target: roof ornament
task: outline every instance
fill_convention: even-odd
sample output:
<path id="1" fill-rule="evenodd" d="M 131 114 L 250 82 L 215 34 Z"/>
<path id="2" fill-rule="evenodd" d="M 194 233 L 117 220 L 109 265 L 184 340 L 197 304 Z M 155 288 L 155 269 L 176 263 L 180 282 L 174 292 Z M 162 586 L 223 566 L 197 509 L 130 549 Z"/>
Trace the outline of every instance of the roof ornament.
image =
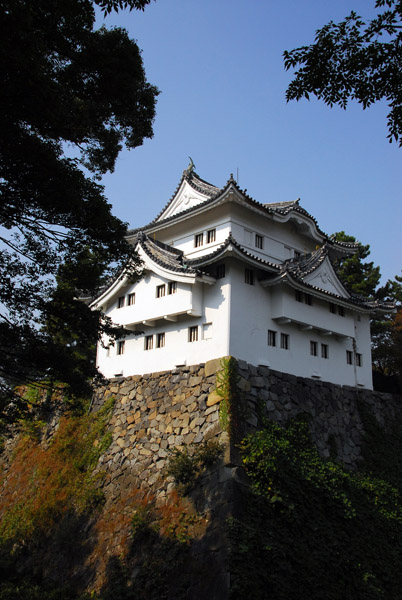
<path id="1" fill-rule="evenodd" d="M 187 176 L 191 175 L 194 171 L 195 169 L 195 165 L 191 157 L 189 155 L 190 162 L 187 168 L 186 170 L 185 168 L 184 174 Z"/>

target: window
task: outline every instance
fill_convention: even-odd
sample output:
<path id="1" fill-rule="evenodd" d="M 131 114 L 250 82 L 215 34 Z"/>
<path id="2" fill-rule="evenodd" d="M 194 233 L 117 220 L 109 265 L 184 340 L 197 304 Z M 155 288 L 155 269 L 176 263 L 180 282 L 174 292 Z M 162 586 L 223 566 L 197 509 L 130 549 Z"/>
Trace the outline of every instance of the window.
<path id="1" fill-rule="evenodd" d="M 152 350 L 153 348 L 153 336 L 151 335 L 145 337 L 145 341 L 144 348 L 146 350 Z"/>
<path id="2" fill-rule="evenodd" d="M 118 308 L 121 308 L 125 306 L 125 296 L 122 296 L 118 298 Z"/>
<path id="3" fill-rule="evenodd" d="M 352 365 L 353 363 L 353 356 L 352 351 L 348 350 L 346 352 L 346 362 L 348 365 Z"/>
<path id="4" fill-rule="evenodd" d="M 321 357 L 325 359 L 328 359 L 329 357 L 329 349 L 327 344 L 321 344 Z"/>
<path id="5" fill-rule="evenodd" d="M 128 295 L 128 305 L 130 306 L 135 304 L 135 293 L 132 293 Z"/>
<path id="6" fill-rule="evenodd" d="M 342 306 L 338 306 L 338 314 L 343 317 L 345 316 L 345 314 L 344 307 Z"/>
<path id="7" fill-rule="evenodd" d="M 315 356 L 319 355 L 318 354 L 318 343 L 315 341 L 310 341 L 310 355 Z"/>
<path id="8" fill-rule="evenodd" d="M 199 247 L 203 245 L 203 233 L 200 233 L 195 235 L 194 245 L 195 247 Z"/>
<path id="9" fill-rule="evenodd" d="M 358 353 L 356 353 L 356 366 L 361 367 L 362 367 L 362 354 Z"/>
<path id="10" fill-rule="evenodd" d="M 156 344 L 157 348 L 161 348 L 165 346 L 165 333 L 158 333 L 157 336 L 157 342 Z"/>
<path id="11" fill-rule="evenodd" d="M 207 231 L 207 242 L 208 244 L 216 241 L 216 229 L 212 229 Z"/>
<path id="12" fill-rule="evenodd" d="M 158 285 L 156 289 L 156 297 L 159 298 L 164 297 L 165 295 L 165 284 L 161 284 L 163 285 Z"/>
<path id="13" fill-rule="evenodd" d="M 306 293 L 305 295 L 304 293 L 304 301 L 307 305 L 312 306 L 312 304 L 313 304 L 311 295 Z"/>
<path id="14" fill-rule="evenodd" d="M 297 302 L 303 302 L 303 295 L 301 291 L 299 290 L 295 290 L 295 298 Z"/>
<path id="15" fill-rule="evenodd" d="M 207 340 L 212 339 L 212 323 L 206 323 L 202 325 L 202 336 L 203 340 Z"/>
<path id="16" fill-rule="evenodd" d="M 294 253 L 294 258 L 297 259 L 301 257 L 301 252 L 295 250 Z"/>
<path id="17" fill-rule="evenodd" d="M 336 305 L 333 303 L 329 303 L 329 309 L 332 314 L 336 314 Z"/>
<path id="18" fill-rule="evenodd" d="M 117 355 L 121 355 L 124 354 L 125 346 L 125 342 L 124 340 L 122 341 L 118 341 L 117 344 Z"/>
<path id="19" fill-rule="evenodd" d="M 287 334 L 281 333 L 281 349 L 289 350 L 289 335 Z"/>
<path id="20" fill-rule="evenodd" d="M 225 264 L 221 264 L 216 266 L 216 277 L 217 279 L 224 278 L 225 276 Z"/>
<path id="21" fill-rule="evenodd" d="M 276 345 L 276 331 L 270 330 L 268 330 L 268 346 L 275 347 Z"/>
<path id="22" fill-rule="evenodd" d="M 188 334 L 188 341 L 190 342 L 194 342 L 198 341 L 198 326 L 191 326 L 193 327 L 189 327 Z"/>
<path id="23" fill-rule="evenodd" d="M 169 282 L 168 287 L 168 295 L 175 294 L 177 291 L 177 282 Z"/>
<path id="24" fill-rule="evenodd" d="M 245 268 L 245 283 L 250 285 L 254 285 L 254 272 L 250 269 Z"/>
<path id="25" fill-rule="evenodd" d="M 263 249 L 263 236 L 258 234 L 256 234 L 255 237 L 255 244 L 256 248 Z"/>

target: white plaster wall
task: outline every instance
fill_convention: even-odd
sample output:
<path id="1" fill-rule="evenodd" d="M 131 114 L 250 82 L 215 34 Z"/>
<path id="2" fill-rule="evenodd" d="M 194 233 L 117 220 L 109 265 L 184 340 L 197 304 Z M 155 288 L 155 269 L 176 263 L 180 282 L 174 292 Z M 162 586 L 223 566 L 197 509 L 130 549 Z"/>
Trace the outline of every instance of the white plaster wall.
<path id="1" fill-rule="evenodd" d="M 295 324 L 279 324 L 271 318 L 273 306 L 271 290 L 260 286 L 256 280 L 254 287 L 244 283 L 244 265 L 233 263 L 230 269 L 230 278 L 232 283 L 231 332 L 229 350 L 231 355 L 245 360 L 252 364 L 265 364 L 276 370 L 304 377 L 312 377 L 335 383 L 354 386 L 360 385 L 372 390 L 370 346 L 367 323 L 361 320 L 357 332 L 359 336 L 357 343 L 358 352 L 363 353 L 363 368 L 346 364 L 346 349 L 353 351 L 353 340 L 344 337 L 328 336 L 316 330 L 303 331 Z M 311 309 L 310 316 L 311 323 L 314 324 L 314 317 L 321 308 L 322 315 L 331 316 L 325 302 L 320 308 L 315 302 L 315 307 L 305 306 L 305 309 Z M 289 334 L 289 350 L 280 349 L 280 333 Z M 268 329 L 277 332 L 276 347 L 268 346 Z M 310 340 L 318 343 L 318 356 L 310 356 Z M 321 344 L 328 345 L 329 359 L 321 358 Z M 331 315 L 343 320 L 339 315 Z M 349 315 L 349 322 L 354 319 Z"/>
<path id="2" fill-rule="evenodd" d="M 99 346 L 97 360 L 98 368 L 108 378 L 121 374 L 126 376 L 174 369 L 179 364 L 196 364 L 227 355 L 229 351 L 228 338 L 230 288 L 226 280 L 219 280 L 212 286 L 200 284 L 202 317 L 197 318 L 187 317 L 179 317 L 178 322 L 172 322 L 160 320 L 151 327 L 143 326 L 143 334 L 138 336 L 130 335 L 125 339 L 124 355 L 117 355 L 117 344 L 108 351 Z M 198 341 L 189 342 L 189 330 L 191 326 L 198 326 Z M 165 332 L 165 345 L 162 349 L 156 347 L 157 334 Z M 153 350 L 145 350 L 145 336 L 153 335 Z M 152 277 L 152 287 L 155 282 Z M 117 309 L 118 313 L 124 309 Z"/>

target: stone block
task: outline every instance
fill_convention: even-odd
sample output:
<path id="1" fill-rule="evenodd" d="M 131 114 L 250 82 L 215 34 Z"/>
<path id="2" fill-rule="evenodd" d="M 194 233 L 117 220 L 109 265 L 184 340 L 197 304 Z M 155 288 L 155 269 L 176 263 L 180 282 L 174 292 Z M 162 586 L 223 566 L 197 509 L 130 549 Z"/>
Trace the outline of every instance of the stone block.
<path id="1" fill-rule="evenodd" d="M 216 391 L 212 391 L 209 395 L 206 403 L 207 407 L 210 407 L 221 402 L 221 397 Z"/>

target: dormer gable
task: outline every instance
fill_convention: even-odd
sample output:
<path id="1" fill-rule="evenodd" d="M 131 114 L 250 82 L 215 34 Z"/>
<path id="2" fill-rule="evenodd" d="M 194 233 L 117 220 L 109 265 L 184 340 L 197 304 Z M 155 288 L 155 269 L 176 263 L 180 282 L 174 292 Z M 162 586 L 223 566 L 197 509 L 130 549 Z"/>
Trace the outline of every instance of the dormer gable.
<path id="1" fill-rule="evenodd" d="M 334 270 L 328 257 L 326 257 L 322 263 L 312 272 L 307 275 L 303 278 L 305 283 L 336 295 L 342 298 L 350 298 L 350 294 L 346 290 L 340 281 Z"/>

